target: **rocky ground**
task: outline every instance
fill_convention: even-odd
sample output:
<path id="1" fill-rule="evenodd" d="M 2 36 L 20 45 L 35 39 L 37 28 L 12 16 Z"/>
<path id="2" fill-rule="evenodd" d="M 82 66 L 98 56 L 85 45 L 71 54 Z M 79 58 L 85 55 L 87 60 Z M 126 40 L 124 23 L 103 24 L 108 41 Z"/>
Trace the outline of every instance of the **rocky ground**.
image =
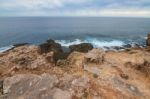
<path id="1" fill-rule="evenodd" d="M 94 49 L 90 44 L 86 43 L 73 46 L 70 46 L 71 52 L 63 52 L 62 48 L 60 44 L 56 43 L 52 40 L 48 40 L 47 42 L 38 46 L 32 45 L 20 45 L 6 52 L 0 53 L 0 99 L 150 99 L 150 48 L 135 48 L 127 49 L 123 51 L 104 51 L 100 49 Z"/>

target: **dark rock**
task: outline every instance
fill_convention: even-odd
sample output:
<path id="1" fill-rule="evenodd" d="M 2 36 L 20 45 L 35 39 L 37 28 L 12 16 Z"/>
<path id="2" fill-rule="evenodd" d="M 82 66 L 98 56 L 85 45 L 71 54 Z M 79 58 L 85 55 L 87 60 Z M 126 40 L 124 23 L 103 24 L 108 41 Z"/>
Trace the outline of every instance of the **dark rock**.
<path id="1" fill-rule="evenodd" d="M 59 53 L 54 53 L 54 57 L 53 57 L 55 62 L 59 61 L 57 60 L 67 59 L 67 57 L 68 57 L 70 53 L 69 53 L 57 52 Z"/>
<path id="2" fill-rule="evenodd" d="M 112 49 L 119 50 L 124 49 L 124 47 L 115 46 L 111 48 L 114 48 Z"/>
<path id="3" fill-rule="evenodd" d="M 12 46 L 17 47 L 18 47 L 30 44 L 28 43 L 18 43 L 20 44 L 15 44 Z"/>
<path id="4" fill-rule="evenodd" d="M 39 46 L 41 50 L 41 53 L 47 53 L 51 51 L 55 52 L 53 53 L 63 52 L 62 48 L 60 44 L 55 42 L 56 41 L 49 39 L 51 40 L 48 40 L 44 43 L 40 45 Z"/>
<path id="5" fill-rule="evenodd" d="M 132 47 L 131 44 L 127 44 L 122 47 L 128 48 L 131 48 Z"/>
<path id="6" fill-rule="evenodd" d="M 147 37 L 146 44 L 148 46 L 150 46 L 150 32 Z"/>
<path id="7" fill-rule="evenodd" d="M 54 53 L 53 56 L 54 61 L 57 62 L 57 60 L 61 59 L 65 59 L 69 54 L 70 53 L 64 53 L 62 47 L 59 43 L 57 43 L 53 40 L 49 39 L 51 40 L 48 40 L 44 43 L 40 45 L 39 45 L 41 52 L 40 50 L 41 55 L 43 53 L 47 53 L 52 51 Z"/>
<path id="8" fill-rule="evenodd" d="M 0 95 L 3 94 L 3 80 L 0 80 Z"/>
<path id="9" fill-rule="evenodd" d="M 135 43 L 131 46 L 136 49 L 137 49 L 141 48 L 139 44 Z"/>
<path id="10" fill-rule="evenodd" d="M 129 76 L 125 74 L 120 74 L 120 77 L 126 80 L 130 77 Z"/>
<path id="11" fill-rule="evenodd" d="M 71 52 L 75 51 L 82 52 L 88 52 L 88 51 L 93 49 L 93 48 L 92 44 L 88 43 L 80 43 L 82 44 L 74 45 L 69 46 Z"/>

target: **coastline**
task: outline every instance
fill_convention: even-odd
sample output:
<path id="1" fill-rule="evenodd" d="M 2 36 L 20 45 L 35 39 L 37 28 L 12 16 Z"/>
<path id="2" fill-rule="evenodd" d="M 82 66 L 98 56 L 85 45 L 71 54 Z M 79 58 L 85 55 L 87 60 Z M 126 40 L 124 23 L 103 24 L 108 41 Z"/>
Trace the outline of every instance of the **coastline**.
<path id="1" fill-rule="evenodd" d="M 97 48 L 102 49 L 106 51 L 112 50 L 117 51 L 125 50 L 130 48 L 134 48 L 137 47 L 142 48 L 146 47 L 146 44 L 139 44 L 134 42 L 126 43 L 122 41 L 118 40 L 106 41 L 100 41 L 96 40 L 90 41 L 91 40 L 84 41 L 77 39 L 73 40 L 75 41 L 58 40 L 56 40 L 54 41 L 60 44 L 61 44 L 62 47 L 67 50 L 69 49 L 69 46 L 74 45 L 76 45 L 84 43 L 88 43 L 92 44 L 94 48 Z M 10 50 L 16 47 L 28 44 L 30 43 L 16 43 L 18 44 L 13 44 L 8 46 L 0 47 L 0 53 L 4 52 L 8 50 Z M 147 39 L 147 37 L 144 38 Z M 37 45 L 38 45 L 40 44 L 35 44 Z M 30 44 L 33 45 L 34 45 L 34 44 Z"/>
<path id="2" fill-rule="evenodd" d="M 129 99 L 150 99 L 150 92 L 149 88 L 150 84 L 150 48 L 149 46 L 150 36 L 148 36 L 147 41 L 147 46 L 142 48 L 138 46 L 129 48 L 125 50 L 119 51 L 98 49 L 93 47 L 93 45 L 89 43 L 83 43 L 75 45 L 70 45 L 69 48 L 70 50 L 68 52 L 64 52 L 62 45 L 53 40 L 49 40 L 37 46 L 37 45 L 22 43 L 24 44 L 19 44 L 11 49 L 0 54 L 0 98 L 9 99 L 12 97 L 16 99 L 20 97 L 26 98 L 39 99 L 43 98 L 54 97 L 51 99 L 61 99 L 61 97 L 65 97 L 65 99 L 78 99 L 82 98 L 89 99 L 98 98 L 110 99 L 112 96 L 115 99 L 122 99 L 122 97 Z"/>

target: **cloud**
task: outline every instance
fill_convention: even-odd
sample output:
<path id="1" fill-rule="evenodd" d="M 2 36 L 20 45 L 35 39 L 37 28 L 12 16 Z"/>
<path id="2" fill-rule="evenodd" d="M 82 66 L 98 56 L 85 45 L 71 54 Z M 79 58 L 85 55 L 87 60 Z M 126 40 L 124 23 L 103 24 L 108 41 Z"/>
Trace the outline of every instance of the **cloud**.
<path id="1" fill-rule="evenodd" d="M 150 0 L 0 0 L 0 16 L 116 16 L 141 17 L 150 17 Z"/>

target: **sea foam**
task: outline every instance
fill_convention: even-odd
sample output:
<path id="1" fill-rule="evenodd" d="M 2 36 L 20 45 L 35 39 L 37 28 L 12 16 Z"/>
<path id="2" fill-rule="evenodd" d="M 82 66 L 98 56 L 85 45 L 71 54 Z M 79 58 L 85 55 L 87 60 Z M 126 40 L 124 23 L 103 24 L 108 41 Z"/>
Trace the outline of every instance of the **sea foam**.
<path id="1" fill-rule="evenodd" d="M 1 47 L 0 49 L 0 53 L 4 52 L 14 47 L 15 46 L 11 45 L 9 46 Z"/>
<path id="2" fill-rule="evenodd" d="M 108 48 L 109 48 L 117 46 L 117 47 L 121 47 L 126 44 L 122 41 L 118 40 L 105 41 L 96 39 L 97 38 L 88 38 L 83 40 L 78 39 L 72 40 L 74 41 L 64 40 L 57 40 L 55 41 L 59 43 L 63 46 L 68 47 L 68 46 L 82 43 L 90 43 L 96 48 L 103 48 L 103 49 L 107 47 Z"/>

